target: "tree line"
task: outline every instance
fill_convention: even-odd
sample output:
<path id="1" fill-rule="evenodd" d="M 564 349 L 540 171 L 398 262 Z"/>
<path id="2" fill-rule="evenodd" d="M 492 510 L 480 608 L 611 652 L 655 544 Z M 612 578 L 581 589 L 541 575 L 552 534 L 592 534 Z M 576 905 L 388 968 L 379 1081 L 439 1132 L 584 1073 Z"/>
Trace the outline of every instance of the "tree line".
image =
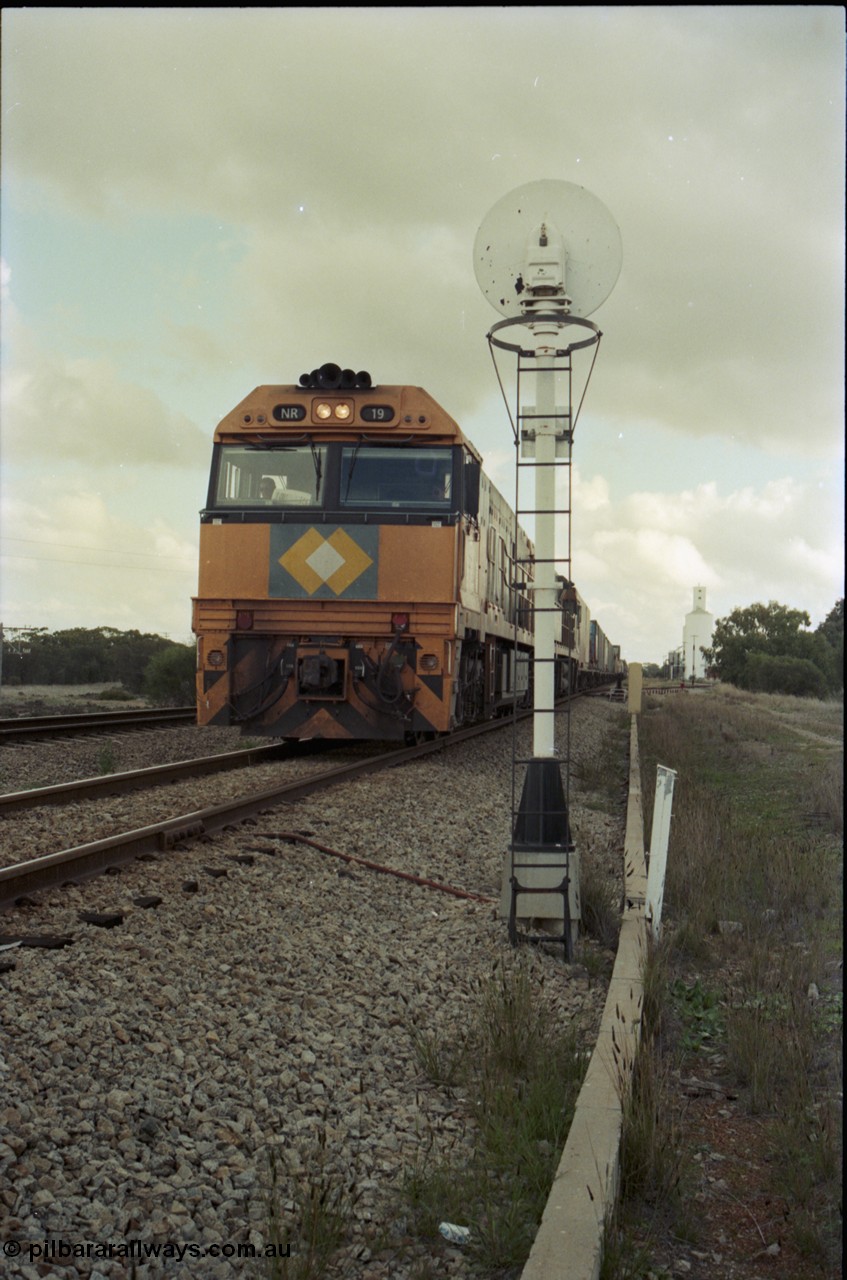
<path id="1" fill-rule="evenodd" d="M 130 693 L 148 696 L 159 702 L 186 706 L 194 701 L 195 650 L 193 645 L 181 645 L 155 634 L 109 628 L 74 628 L 53 632 L 43 627 L 5 628 L 2 641 L 2 684 L 7 685 L 68 685 L 94 683 L 111 683 Z"/>
<path id="2" fill-rule="evenodd" d="M 815 631 L 810 630 L 810 617 L 805 611 L 794 609 L 774 601 L 737 608 L 715 623 L 711 646 L 701 648 L 712 675 L 745 690 L 821 698 L 834 695 L 843 690 L 844 647 L 844 601 L 842 597 Z"/>
<path id="3" fill-rule="evenodd" d="M 142 694 L 163 703 L 190 704 L 194 699 L 195 654 L 193 645 L 181 645 L 155 634 L 109 628 L 75 628 L 54 632 L 42 627 L 5 629 L 0 646 L 3 685 L 113 683 L 130 693 Z M 809 614 L 774 601 L 738 608 L 716 622 L 711 645 L 702 649 L 712 676 L 747 690 L 823 698 L 843 690 L 844 644 L 844 600 L 840 599 L 817 629 L 811 631 Z"/>

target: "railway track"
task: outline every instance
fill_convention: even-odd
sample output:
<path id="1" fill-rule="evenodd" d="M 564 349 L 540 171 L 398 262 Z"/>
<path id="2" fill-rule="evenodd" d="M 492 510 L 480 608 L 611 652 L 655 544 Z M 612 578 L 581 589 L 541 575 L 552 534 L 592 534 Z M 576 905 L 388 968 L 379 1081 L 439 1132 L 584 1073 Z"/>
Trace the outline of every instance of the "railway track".
<path id="1" fill-rule="evenodd" d="M 65 883 L 87 879 L 136 859 L 215 833 L 257 815 L 281 803 L 291 803 L 332 786 L 443 751 L 450 746 L 509 727 L 512 721 L 504 719 L 473 726 L 423 744 L 396 749 L 246 794 L 224 802 L 165 819 L 109 837 L 47 854 L 0 869 L 0 911 L 13 907 L 18 900 Z M 274 743 L 268 746 L 117 775 L 0 796 L 0 812 L 139 788 L 173 780 L 291 755 L 291 745 Z M 532 713 L 522 712 L 518 718 L 524 719 Z"/>
<path id="2" fill-rule="evenodd" d="M 196 723 L 196 710 L 193 706 L 173 708 L 147 708 L 116 711 L 50 715 L 0 719 L 0 743 L 31 740 L 36 738 L 57 737 L 92 732 L 156 727 L 162 725 Z"/>
<path id="3" fill-rule="evenodd" d="M 132 791 L 166 784 L 187 778 L 197 777 L 313 753 L 326 748 L 326 744 L 296 744 L 273 742 L 264 745 L 101 776 L 13 792 L 0 795 L 0 816 L 43 805 L 60 804 L 105 796 L 126 794 Z"/>

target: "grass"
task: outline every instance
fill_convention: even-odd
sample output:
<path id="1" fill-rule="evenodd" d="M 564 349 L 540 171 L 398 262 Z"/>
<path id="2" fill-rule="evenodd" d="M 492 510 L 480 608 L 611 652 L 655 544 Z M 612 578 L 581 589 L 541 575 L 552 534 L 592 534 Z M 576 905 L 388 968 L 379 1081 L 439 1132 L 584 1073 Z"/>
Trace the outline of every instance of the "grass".
<path id="1" fill-rule="evenodd" d="M 561 1025 L 532 980 L 521 953 L 496 967 L 479 993 L 475 1014 L 464 1031 L 436 1045 L 432 1039 L 415 1038 L 421 1068 L 434 1083 L 451 1084 L 463 1093 L 471 1140 L 440 1156 L 430 1141 L 406 1179 L 405 1194 L 413 1229 L 421 1236 L 435 1235 L 442 1220 L 469 1227 L 468 1255 L 482 1275 L 521 1266 L 529 1253 L 561 1153 L 585 1069 L 585 1056 L 576 1034 Z"/>
<path id="2" fill-rule="evenodd" d="M 584 859 L 580 868 L 580 928 L 582 933 L 595 940 L 600 946 L 613 952 L 617 950 L 621 919 L 620 885 L 615 886 L 592 859 Z M 581 957 L 585 964 L 585 955 Z"/>
<path id="3" fill-rule="evenodd" d="M 336 1168 L 324 1129 L 319 1132 L 315 1143 L 308 1151 L 296 1176 L 287 1178 L 273 1147 L 269 1154 L 268 1242 L 273 1245 L 276 1256 L 269 1260 L 268 1273 L 270 1280 L 320 1280 L 336 1262 L 348 1236 L 357 1196 L 355 1182 L 342 1174 Z M 357 1271 L 344 1268 L 341 1274 L 353 1277 Z M 355 1259 L 350 1258 L 349 1265 L 355 1265 Z M 295 1194 L 288 1199 L 292 1186 Z"/>
<path id="4" fill-rule="evenodd" d="M 679 1070 L 680 1054 L 672 1044 L 669 1027 L 673 1017 L 667 995 L 671 975 L 668 946 L 650 944 L 643 976 L 644 995 L 640 1044 L 630 1085 L 622 1091 L 623 1107 L 620 1156 L 619 1191 L 606 1222 L 600 1280 L 671 1280 L 671 1272 L 654 1263 L 656 1241 L 670 1231 L 679 1240 L 690 1235 L 689 1163 L 685 1154 L 679 1109 L 672 1104 L 675 1074 Z"/>
<path id="5" fill-rule="evenodd" d="M 629 714 L 622 708 L 615 708 L 597 750 L 587 754 L 579 763 L 572 766 L 572 773 L 581 790 L 593 797 L 585 801 L 586 806 L 613 812 L 619 807 L 625 795 L 629 746 Z"/>
<path id="6" fill-rule="evenodd" d="M 664 933 L 645 1000 L 645 1034 L 631 1103 L 625 1116 L 621 1200 L 607 1235 L 606 1280 L 648 1275 L 657 1238 L 678 1239 L 687 1226 L 678 1191 L 693 1171 L 672 1157 L 686 1146 L 673 1124 L 686 1131 L 672 1072 L 718 1071 L 725 1086 L 737 1092 L 741 1113 L 751 1118 L 771 1191 L 789 1206 L 782 1249 L 806 1280 L 840 1275 L 840 1184 L 841 992 L 832 980 L 841 960 L 842 708 L 837 704 L 718 689 L 714 693 L 653 700 L 639 721 L 646 828 L 649 832 L 656 763 L 678 770 L 665 893 Z"/>

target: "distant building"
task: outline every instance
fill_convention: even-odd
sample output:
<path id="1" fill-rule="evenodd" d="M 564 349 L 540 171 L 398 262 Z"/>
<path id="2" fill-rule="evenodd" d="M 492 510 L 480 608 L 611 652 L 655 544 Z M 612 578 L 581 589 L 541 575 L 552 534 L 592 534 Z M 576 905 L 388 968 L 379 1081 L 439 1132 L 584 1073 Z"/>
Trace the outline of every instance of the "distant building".
<path id="1" fill-rule="evenodd" d="M 711 645 L 714 623 L 713 615 L 706 609 L 706 587 L 698 586 L 693 589 L 693 609 L 686 614 L 683 632 L 683 643 L 682 647 L 684 676 L 688 679 L 705 677 L 706 672 L 706 664 L 701 651 L 701 647 L 707 647 Z"/>

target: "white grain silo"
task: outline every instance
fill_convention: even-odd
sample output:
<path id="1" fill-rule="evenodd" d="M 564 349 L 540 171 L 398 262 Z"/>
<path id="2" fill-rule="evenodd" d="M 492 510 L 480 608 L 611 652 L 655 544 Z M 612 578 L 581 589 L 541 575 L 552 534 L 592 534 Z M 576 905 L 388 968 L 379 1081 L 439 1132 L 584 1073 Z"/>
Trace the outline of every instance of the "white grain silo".
<path id="1" fill-rule="evenodd" d="M 691 611 L 686 614 L 683 632 L 684 671 L 686 679 L 701 678 L 706 674 L 706 664 L 700 649 L 711 645 L 714 622 L 713 615 L 706 610 L 706 587 L 698 586 L 693 589 L 693 606 Z"/>

